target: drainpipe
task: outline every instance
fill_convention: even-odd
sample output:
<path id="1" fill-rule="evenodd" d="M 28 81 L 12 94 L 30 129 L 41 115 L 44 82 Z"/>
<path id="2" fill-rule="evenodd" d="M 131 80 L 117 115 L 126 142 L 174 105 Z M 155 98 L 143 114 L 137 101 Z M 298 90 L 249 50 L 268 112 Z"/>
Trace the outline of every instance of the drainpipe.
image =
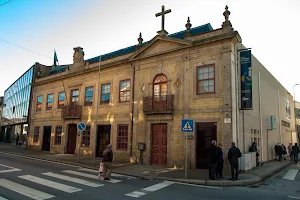
<path id="1" fill-rule="evenodd" d="M 133 86 L 132 89 L 132 103 L 131 118 L 131 125 L 130 140 L 130 156 L 134 155 L 133 154 L 133 144 L 132 146 L 133 140 L 133 128 L 134 112 L 134 98 L 135 92 L 134 94 L 135 84 L 135 65 L 131 64 L 132 68 L 133 66 L 133 71 L 132 86 Z"/>
<path id="2" fill-rule="evenodd" d="M 262 124 L 262 107 L 261 103 L 262 105 L 261 100 L 261 75 L 259 71 L 258 74 L 258 83 L 259 99 L 259 107 L 260 123 L 260 143 L 261 143 L 260 145 L 261 149 L 260 154 L 261 152 L 261 161 L 265 160 L 264 159 L 263 148 L 263 139 Z M 267 147 L 268 149 L 268 146 Z"/>
<path id="3" fill-rule="evenodd" d="M 279 128 L 280 141 L 282 145 L 282 140 L 281 125 L 281 120 L 280 105 L 280 101 L 279 88 L 277 91 L 278 95 L 277 93 L 278 97 L 278 114 Z"/>

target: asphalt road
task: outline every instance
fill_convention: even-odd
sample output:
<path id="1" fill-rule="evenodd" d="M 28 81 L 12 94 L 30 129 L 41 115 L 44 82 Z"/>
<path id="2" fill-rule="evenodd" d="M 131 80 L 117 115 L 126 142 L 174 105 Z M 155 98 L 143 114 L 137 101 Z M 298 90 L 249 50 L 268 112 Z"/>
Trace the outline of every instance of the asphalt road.
<path id="1" fill-rule="evenodd" d="M 282 171 L 262 184 L 250 187 L 209 187 L 176 183 L 168 181 L 156 180 L 143 180 L 136 178 L 113 174 L 111 182 L 109 182 L 97 179 L 97 171 L 91 170 L 69 165 L 65 165 L 37 160 L 27 159 L 9 155 L 0 154 L 0 200 L 7 200 L 51 199 L 55 200 L 62 199 L 82 200 L 105 199 L 116 200 L 125 199 L 164 200 L 168 199 L 177 200 L 188 200 L 186 199 L 197 200 L 234 200 L 238 199 L 249 200 L 261 199 L 266 200 L 300 199 L 300 189 L 299 184 L 298 166 L 292 166 Z M 284 177 L 290 180 L 284 180 L 283 177 Z"/>

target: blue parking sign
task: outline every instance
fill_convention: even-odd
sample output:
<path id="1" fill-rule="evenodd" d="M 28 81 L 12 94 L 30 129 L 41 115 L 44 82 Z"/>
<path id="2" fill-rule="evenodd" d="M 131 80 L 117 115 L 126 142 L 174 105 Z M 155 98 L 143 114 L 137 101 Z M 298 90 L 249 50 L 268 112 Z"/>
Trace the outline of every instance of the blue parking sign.
<path id="1" fill-rule="evenodd" d="M 81 122 L 77 124 L 77 129 L 80 131 L 84 131 L 86 129 L 86 125 L 82 122 Z"/>

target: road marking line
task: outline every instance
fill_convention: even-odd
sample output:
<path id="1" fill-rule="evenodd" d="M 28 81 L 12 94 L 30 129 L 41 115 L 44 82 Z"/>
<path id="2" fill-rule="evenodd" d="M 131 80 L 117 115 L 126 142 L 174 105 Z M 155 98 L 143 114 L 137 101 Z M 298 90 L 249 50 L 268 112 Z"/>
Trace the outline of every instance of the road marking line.
<path id="1" fill-rule="evenodd" d="M 69 170 L 66 170 L 62 171 L 62 172 L 71 174 L 84 177 L 94 179 L 100 180 L 102 179 L 98 179 L 98 176 L 90 174 L 80 172 Z M 111 179 L 106 182 L 115 183 L 121 182 L 121 180 Z"/>
<path id="2" fill-rule="evenodd" d="M 34 160 L 45 162 L 52 163 L 59 165 L 61 165 L 73 167 L 79 167 L 78 165 L 74 164 L 68 164 L 61 162 L 57 161 L 53 161 L 45 159 L 33 157 L 21 155 L 12 153 L 8 153 L 6 152 L 0 151 L 1 154 L 14 156 L 24 158 Z"/>
<path id="3" fill-rule="evenodd" d="M 71 193 L 77 192 L 83 190 L 78 188 L 73 187 L 63 184 L 52 181 L 51 181 L 34 176 L 30 175 L 24 175 L 22 176 L 17 176 L 20 178 L 36 183 L 53 188 L 64 192 Z"/>
<path id="4" fill-rule="evenodd" d="M 187 183 L 175 182 L 174 181 L 175 184 L 186 185 L 192 186 L 205 188 L 214 189 L 224 189 L 220 187 L 210 186 L 200 185 Z"/>
<path id="5" fill-rule="evenodd" d="M 127 178 L 132 179 L 137 179 L 135 177 L 126 175 L 119 174 L 113 173 L 110 174 L 115 177 Z M 77 170 L 89 172 L 96 173 L 98 174 L 99 172 L 100 171 L 96 170 L 85 168 L 80 168 Z"/>
<path id="6" fill-rule="evenodd" d="M 294 169 L 289 169 L 288 171 L 283 178 L 283 179 L 290 180 L 294 180 L 298 172 L 298 170 Z"/>
<path id="7" fill-rule="evenodd" d="M 288 196 L 288 198 L 296 199 L 300 199 L 300 197 L 298 197 Z"/>
<path id="8" fill-rule="evenodd" d="M 134 191 L 134 192 L 126 194 L 124 195 L 137 198 L 146 194 L 147 193 L 136 191 Z"/>
<path id="9" fill-rule="evenodd" d="M 146 188 L 142 189 L 142 191 L 151 192 L 153 192 L 166 187 L 171 185 L 175 183 L 171 181 L 164 181 L 164 182 L 156 184 Z"/>
<path id="10" fill-rule="evenodd" d="M 14 168 L 13 169 L 5 170 L 0 171 L 0 173 L 5 173 L 18 171 L 22 171 L 22 169 Z"/>
<path id="11" fill-rule="evenodd" d="M 9 200 L 5 198 L 0 196 L 0 200 Z"/>
<path id="12" fill-rule="evenodd" d="M 55 196 L 39 191 L 28 187 L 11 181 L 4 179 L 0 179 L 0 186 L 1 186 L 10 190 L 18 193 L 33 199 L 38 200 L 42 200 L 49 199 L 55 197 Z"/>
<path id="13" fill-rule="evenodd" d="M 48 173 L 41 173 L 44 175 L 52 177 L 63 180 L 72 182 L 88 186 L 93 187 L 97 187 L 104 186 L 104 184 L 99 184 L 94 182 L 88 181 L 81 179 L 68 176 L 63 175 L 50 172 L 46 172 Z"/>
<path id="14" fill-rule="evenodd" d="M 22 171 L 22 169 L 20 169 L 12 167 L 6 165 L 0 164 L 0 166 L 7 168 L 10 168 L 6 170 L 1 170 L 0 173 L 5 173 L 18 171 Z"/>
<path id="15" fill-rule="evenodd" d="M 124 194 L 127 196 L 135 197 L 136 198 L 144 195 L 150 192 L 153 192 L 169 186 L 175 183 L 176 182 L 169 181 L 165 181 L 160 183 L 141 189 L 140 191 L 135 191 L 130 193 Z"/>
<path id="16" fill-rule="evenodd" d="M 15 167 L 11 167 L 6 165 L 0 164 L 0 166 L 1 166 L 12 169 Z"/>

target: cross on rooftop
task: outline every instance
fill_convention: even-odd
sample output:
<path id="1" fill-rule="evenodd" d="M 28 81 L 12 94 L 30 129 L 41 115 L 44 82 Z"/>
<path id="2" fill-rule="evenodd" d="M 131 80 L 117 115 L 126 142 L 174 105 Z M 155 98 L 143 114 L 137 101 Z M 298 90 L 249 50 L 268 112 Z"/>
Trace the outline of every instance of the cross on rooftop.
<path id="1" fill-rule="evenodd" d="M 155 16 L 157 17 L 162 16 L 161 29 L 161 30 L 157 32 L 160 34 L 162 34 L 167 35 L 168 33 L 169 32 L 165 31 L 164 26 L 165 18 L 165 14 L 167 14 L 171 12 L 171 9 L 167 10 L 165 10 L 164 4 L 162 7 L 162 12 L 156 14 Z"/>

